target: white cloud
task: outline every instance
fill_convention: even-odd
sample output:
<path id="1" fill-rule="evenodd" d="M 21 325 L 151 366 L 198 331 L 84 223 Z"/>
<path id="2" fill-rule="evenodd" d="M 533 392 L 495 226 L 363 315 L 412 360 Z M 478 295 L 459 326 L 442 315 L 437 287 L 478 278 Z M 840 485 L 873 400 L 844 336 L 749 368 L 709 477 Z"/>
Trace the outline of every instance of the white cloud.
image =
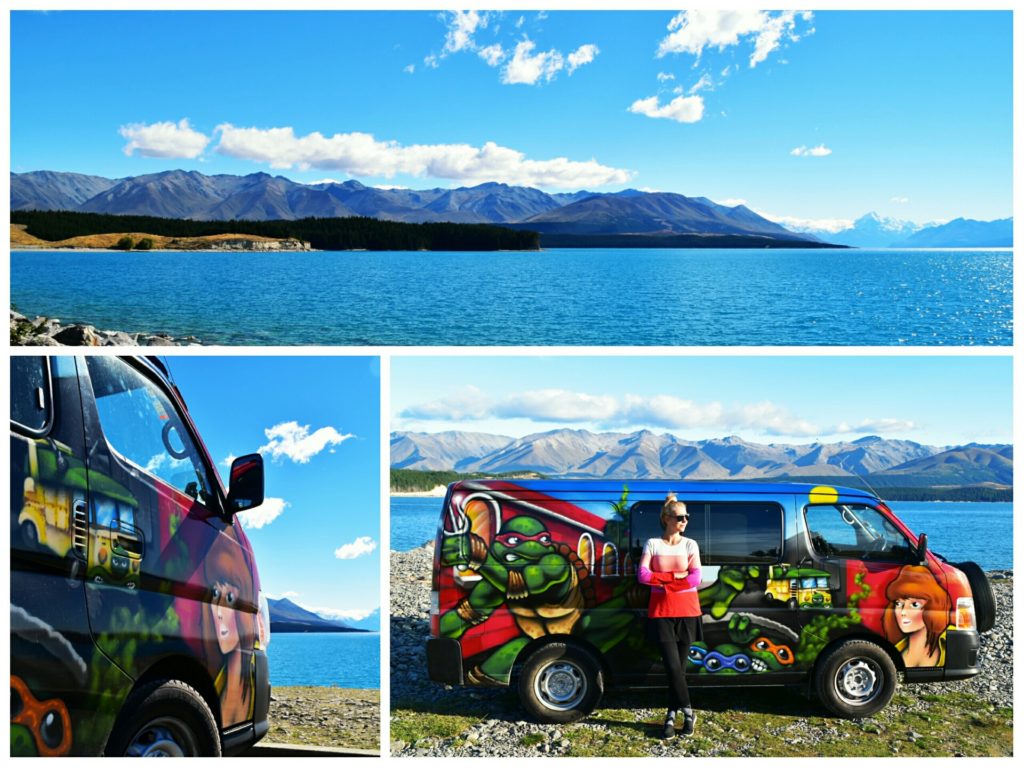
<path id="1" fill-rule="evenodd" d="M 464 50 L 475 50 L 475 45 L 473 37 L 478 28 L 486 28 L 490 16 L 486 13 L 480 13 L 475 10 L 455 11 L 450 14 L 443 55 L 454 53 Z"/>
<path id="2" fill-rule="evenodd" d="M 318 180 L 303 182 L 298 182 L 298 183 L 309 186 L 317 185 L 330 184 L 339 184 L 343 183 L 343 180 L 327 177 Z"/>
<path id="3" fill-rule="evenodd" d="M 512 58 L 502 71 L 502 82 L 506 84 L 523 84 L 534 85 L 539 81 L 550 82 L 559 71 L 564 68 L 564 60 L 562 54 L 555 49 L 535 54 L 531 54 L 537 45 L 528 39 L 524 39 L 516 45 Z"/>
<path id="4" fill-rule="evenodd" d="M 425 66 L 432 69 L 436 69 L 439 65 L 438 58 L 435 54 L 430 54 L 424 58 L 423 62 Z"/>
<path id="5" fill-rule="evenodd" d="M 660 42 L 657 54 L 660 58 L 670 53 L 684 53 L 694 55 L 699 59 L 706 47 L 720 50 L 737 45 L 744 41 L 750 43 L 753 49 L 749 59 L 749 66 L 754 67 L 765 60 L 769 54 L 779 48 L 784 37 L 794 42 L 801 38 L 795 31 L 798 20 L 810 22 L 813 14 L 788 11 L 778 13 L 750 10 L 696 10 L 679 12 L 670 22 L 668 28 L 670 34 Z"/>
<path id="6" fill-rule="evenodd" d="M 389 178 L 400 173 L 420 177 L 444 178 L 472 184 L 493 180 L 515 185 L 574 188 L 626 182 L 633 176 L 632 172 L 601 165 L 595 161 L 571 161 L 564 157 L 547 160 L 529 160 L 523 153 L 489 142 L 480 147 L 463 144 L 419 145 L 403 146 L 393 141 L 380 141 L 365 133 L 335 134 L 329 137 L 317 132 L 297 137 L 292 128 L 239 128 L 227 123 L 217 127 L 220 137 L 217 152 L 235 158 L 267 163 L 274 168 L 340 170 L 355 176 L 381 176 Z"/>
<path id="7" fill-rule="evenodd" d="M 629 112 L 640 114 L 653 118 L 661 118 L 673 120 L 682 123 L 692 123 L 700 121 L 703 117 L 704 107 L 703 97 L 697 96 L 679 96 L 664 105 L 660 105 L 657 96 L 637 100 L 629 108 Z"/>
<path id="8" fill-rule="evenodd" d="M 477 53 L 490 67 L 495 67 L 503 61 L 506 57 L 506 53 L 500 43 L 496 43 L 480 49 Z"/>
<path id="9" fill-rule="evenodd" d="M 403 72 L 410 74 L 414 74 L 416 69 L 415 64 L 410 64 L 403 68 Z"/>
<path id="10" fill-rule="evenodd" d="M 890 202 L 897 204 L 905 204 L 909 202 L 909 198 L 904 196 L 894 196 L 890 198 Z"/>
<path id="11" fill-rule="evenodd" d="M 155 158 L 181 158 L 194 159 L 203 153 L 211 138 L 191 128 L 188 119 L 182 119 L 176 124 L 169 121 L 149 124 L 135 123 L 119 127 L 119 134 L 128 141 L 123 150 L 125 155 L 132 156 L 136 151 L 140 156 Z"/>
<path id="12" fill-rule="evenodd" d="M 887 433 L 903 433 L 918 429 L 918 425 L 914 421 L 888 418 L 880 418 L 876 419 L 866 419 L 854 425 L 844 422 L 836 426 L 831 432 L 836 433 L 872 434 L 881 435 Z"/>
<path id="13" fill-rule="evenodd" d="M 356 538 L 353 542 L 344 544 L 335 550 L 335 558 L 345 560 L 354 559 L 371 553 L 377 549 L 377 543 L 372 537 L 366 536 Z"/>
<path id="14" fill-rule="evenodd" d="M 477 420 L 487 418 L 493 405 L 492 401 L 484 395 L 480 389 L 471 385 L 467 385 L 449 397 L 412 406 L 403 410 L 399 415 L 406 418 L 415 419 L 438 420 Z"/>
<path id="15" fill-rule="evenodd" d="M 827 147 L 823 144 L 809 148 L 802 145 L 791 150 L 790 155 L 800 157 L 824 157 L 832 154 L 832 150 Z"/>
<path id="16" fill-rule="evenodd" d="M 237 457 L 233 453 L 230 453 L 221 461 L 221 465 L 225 466 L 230 468 L 231 464 L 234 462 Z"/>
<path id="17" fill-rule="evenodd" d="M 285 457 L 296 463 L 308 463 L 315 456 L 330 446 L 337 445 L 355 436 L 351 434 L 341 434 L 331 426 L 323 427 L 310 434 L 310 425 L 300 425 L 294 421 L 278 424 L 264 431 L 269 442 L 257 450 L 262 454 L 268 454 L 274 459 Z"/>
<path id="18" fill-rule="evenodd" d="M 584 44 L 568 55 L 568 74 L 572 75 L 575 70 L 584 65 L 592 62 L 599 53 L 599 48 L 593 44 Z"/>
<path id="19" fill-rule="evenodd" d="M 291 505 L 282 498 L 270 497 L 265 497 L 262 505 L 242 512 L 236 513 L 245 528 L 254 529 L 259 529 L 268 525 L 281 515 L 285 509 Z"/>
<path id="20" fill-rule="evenodd" d="M 492 419 L 524 419 L 540 422 L 570 424 L 597 424 L 607 428 L 632 428 L 640 426 L 674 429 L 753 429 L 771 435 L 807 436 L 821 434 L 820 426 L 792 414 L 785 408 L 770 402 L 742 403 L 728 407 L 718 402 L 697 402 L 669 394 L 646 396 L 627 394 L 620 397 L 556 389 L 532 390 L 495 399 L 488 398 L 475 388 L 464 390 L 448 400 L 439 400 L 404 410 L 399 416 L 426 420 L 465 421 Z"/>
<path id="21" fill-rule="evenodd" d="M 280 593 L 265 593 L 269 599 L 289 599 L 293 598 L 298 597 L 302 594 L 294 591 L 287 591 Z"/>
<path id="22" fill-rule="evenodd" d="M 659 82 L 665 82 L 675 80 L 675 76 L 670 73 L 660 72 L 656 75 Z"/>
<path id="23" fill-rule="evenodd" d="M 689 94 L 692 95 L 702 90 L 713 89 L 714 83 L 711 78 L 706 72 L 700 78 L 689 90 Z"/>
<path id="24" fill-rule="evenodd" d="M 742 205 L 746 205 L 747 201 L 741 198 L 729 198 L 717 202 L 721 205 L 729 207 L 734 207 Z"/>
<path id="25" fill-rule="evenodd" d="M 502 418 L 528 418 L 541 421 L 578 421 L 601 420 L 612 418 L 617 413 L 618 405 L 614 397 L 608 396 L 597 396 L 558 389 L 543 389 L 513 395 L 496 404 L 492 409 L 493 415 Z"/>

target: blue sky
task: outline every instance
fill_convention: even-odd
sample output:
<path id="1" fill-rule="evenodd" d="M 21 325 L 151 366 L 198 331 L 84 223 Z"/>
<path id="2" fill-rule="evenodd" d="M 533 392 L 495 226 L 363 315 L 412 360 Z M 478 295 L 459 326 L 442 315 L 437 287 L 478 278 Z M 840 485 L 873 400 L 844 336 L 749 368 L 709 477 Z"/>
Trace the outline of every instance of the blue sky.
<path id="1" fill-rule="evenodd" d="M 242 518 L 255 551 L 263 589 L 272 597 L 288 597 L 303 606 L 357 619 L 380 606 L 379 360 L 375 357 L 245 357 L 167 356 L 166 361 L 206 445 L 226 482 L 229 457 L 260 451 L 265 459 L 265 504 Z"/>
<path id="2" fill-rule="evenodd" d="M 271 172 L 303 182 L 331 179 L 419 188 L 459 186 L 494 180 L 557 191 L 635 188 L 676 192 L 749 207 L 784 223 L 813 222 L 833 229 L 869 211 L 921 223 L 963 216 L 988 220 L 1012 215 L 1012 20 L 1010 12 L 678 12 L 635 12 L 53 12 L 15 12 L 11 19 L 11 161 L 13 172 L 48 169 L 118 177 L 182 168 L 211 173 Z"/>
<path id="3" fill-rule="evenodd" d="M 561 428 L 624 432 L 645 428 L 694 440 L 737 435 L 755 443 L 801 443 L 847 440 L 873 435 L 937 446 L 1012 442 L 1012 362 L 1010 356 L 814 356 L 538 357 L 396 357 L 391 360 L 391 430 L 434 432 L 457 430 L 518 436 Z"/>

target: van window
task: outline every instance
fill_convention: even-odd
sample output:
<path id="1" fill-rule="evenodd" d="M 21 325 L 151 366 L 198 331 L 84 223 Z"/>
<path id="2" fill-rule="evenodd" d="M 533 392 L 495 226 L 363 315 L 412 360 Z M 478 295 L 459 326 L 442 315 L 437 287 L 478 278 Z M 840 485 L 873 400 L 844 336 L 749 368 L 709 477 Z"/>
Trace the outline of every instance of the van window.
<path id="1" fill-rule="evenodd" d="M 660 520 L 663 501 L 642 501 L 634 504 L 630 510 L 630 556 L 633 563 L 639 564 L 644 546 L 648 539 L 661 537 L 663 530 Z M 702 556 L 702 561 L 707 542 L 706 536 L 705 503 L 685 502 L 690 519 L 684 536 L 696 541 Z"/>
<path id="2" fill-rule="evenodd" d="M 86 358 L 102 429 L 110 447 L 133 464 L 193 498 L 208 504 L 211 488 L 199 453 L 170 399 L 150 380 L 121 360 L 114 358 L 91 356 Z"/>
<path id="3" fill-rule="evenodd" d="M 869 561 L 904 563 L 911 562 L 913 558 L 913 548 L 910 542 L 896 526 L 877 510 L 866 505 L 850 504 L 833 504 L 829 505 L 808 505 L 804 512 L 806 527 L 812 548 L 819 555 L 824 557 L 847 558 Z"/>
<path id="4" fill-rule="evenodd" d="M 52 410 L 47 357 L 28 357 L 14 356 L 10 362 L 11 420 L 33 432 L 44 432 L 49 424 Z"/>
<path id="5" fill-rule="evenodd" d="M 783 510 L 778 504 L 763 502 L 715 502 L 707 505 L 708 535 L 707 547 L 701 550 L 702 563 L 708 565 L 756 564 L 768 564 L 781 562 L 783 539 Z"/>

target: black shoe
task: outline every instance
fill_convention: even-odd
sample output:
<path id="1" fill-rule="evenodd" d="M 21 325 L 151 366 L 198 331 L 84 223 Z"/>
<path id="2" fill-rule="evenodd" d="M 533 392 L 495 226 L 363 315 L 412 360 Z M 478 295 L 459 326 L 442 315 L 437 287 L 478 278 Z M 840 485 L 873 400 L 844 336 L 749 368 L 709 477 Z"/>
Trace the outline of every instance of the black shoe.
<path id="1" fill-rule="evenodd" d="M 666 718 L 663 731 L 663 739 L 669 739 L 674 738 L 676 734 L 675 729 L 675 717 L 676 713 L 674 711 L 670 711 Z"/>
<path id="2" fill-rule="evenodd" d="M 695 729 L 696 717 L 695 713 L 691 712 L 687 713 L 684 713 L 684 719 L 681 732 L 683 736 L 689 736 L 693 735 Z"/>

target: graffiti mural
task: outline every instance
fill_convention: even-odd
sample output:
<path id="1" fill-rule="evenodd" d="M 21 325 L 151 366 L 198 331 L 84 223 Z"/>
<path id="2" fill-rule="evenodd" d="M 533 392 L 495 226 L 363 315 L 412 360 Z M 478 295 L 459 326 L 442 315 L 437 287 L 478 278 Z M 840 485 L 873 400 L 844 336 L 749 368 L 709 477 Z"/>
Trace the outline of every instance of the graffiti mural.
<path id="1" fill-rule="evenodd" d="M 908 565 L 903 567 L 895 578 L 886 586 L 885 597 L 889 601 L 882 618 L 882 627 L 886 637 L 902 655 L 905 665 L 909 667 L 928 666 L 942 666 L 945 662 L 945 640 L 947 631 L 956 627 L 950 625 L 951 601 L 947 592 L 938 582 L 930 570 L 924 566 Z"/>
<path id="2" fill-rule="evenodd" d="M 98 754 L 102 752 L 135 682 L 156 664 L 172 659 L 187 659 L 204 668 L 218 699 L 209 702 L 221 729 L 255 719 L 258 580 L 250 546 L 241 527 L 225 519 L 209 501 L 209 458 L 201 459 L 201 444 L 188 442 L 189 477 L 178 485 L 153 473 L 162 462 L 160 451 L 181 458 L 187 417 L 154 382 L 120 360 L 103 358 L 87 363 L 93 378 L 79 378 L 74 360 L 53 357 L 54 415 L 46 436 L 11 432 L 11 733 L 12 755 Z M 120 454 L 108 441 L 110 434 L 119 435 Z M 173 430 L 177 443 L 163 445 Z M 120 397 L 128 407 L 116 413 Z"/>

